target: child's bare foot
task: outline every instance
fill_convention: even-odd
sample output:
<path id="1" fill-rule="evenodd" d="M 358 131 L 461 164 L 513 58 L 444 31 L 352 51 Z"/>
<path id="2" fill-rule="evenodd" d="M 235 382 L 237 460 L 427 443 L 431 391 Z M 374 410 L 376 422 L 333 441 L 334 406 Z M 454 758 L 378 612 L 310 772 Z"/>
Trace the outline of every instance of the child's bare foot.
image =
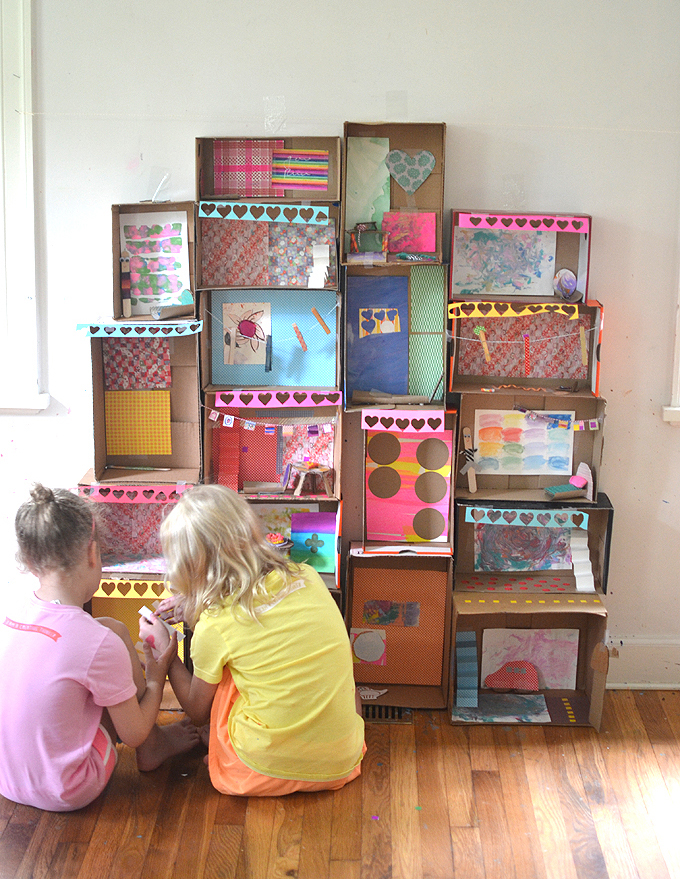
<path id="1" fill-rule="evenodd" d="M 170 757 L 189 751 L 199 744 L 201 739 L 198 729 L 192 724 L 190 720 L 186 719 L 170 724 L 161 726 L 156 725 L 144 743 L 136 749 L 137 766 L 140 771 L 150 771 L 157 768 Z"/>

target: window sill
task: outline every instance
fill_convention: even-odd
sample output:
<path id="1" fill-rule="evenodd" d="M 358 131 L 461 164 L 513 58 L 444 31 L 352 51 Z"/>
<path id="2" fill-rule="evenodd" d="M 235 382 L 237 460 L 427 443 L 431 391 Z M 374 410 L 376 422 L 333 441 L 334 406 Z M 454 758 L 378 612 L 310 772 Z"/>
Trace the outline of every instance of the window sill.
<path id="1" fill-rule="evenodd" d="M 21 393 L 12 394 L 11 392 L 6 394 L 0 394 L 0 415 L 30 415 L 39 414 L 47 409 L 51 401 L 50 393 L 20 394 Z"/>
<path id="2" fill-rule="evenodd" d="M 680 426 L 680 407 L 674 406 L 666 406 L 662 408 L 662 417 L 664 421 L 672 424 L 675 426 Z"/>

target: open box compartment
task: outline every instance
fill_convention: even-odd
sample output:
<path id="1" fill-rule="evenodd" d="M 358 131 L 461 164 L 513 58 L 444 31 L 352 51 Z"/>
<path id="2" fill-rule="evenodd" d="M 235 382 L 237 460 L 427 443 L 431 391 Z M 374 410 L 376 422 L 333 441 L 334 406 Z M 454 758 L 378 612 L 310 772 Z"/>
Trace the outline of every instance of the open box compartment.
<path id="1" fill-rule="evenodd" d="M 512 382 L 515 386 L 531 388 L 540 383 L 545 389 L 578 391 L 589 390 L 595 396 L 599 395 L 600 367 L 600 351 L 602 342 L 603 308 L 597 300 L 574 304 L 514 299 L 510 300 L 454 302 L 449 304 L 448 311 L 452 322 L 449 391 L 462 393 L 487 387 L 495 387 Z"/>
<path id="2" fill-rule="evenodd" d="M 435 214 L 435 245 L 432 250 L 422 251 L 425 260 L 441 263 L 443 258 L 442 235 L 446 123 L 365 123 L 345 122 L 343 152 L 343 207 L 340 239 L 341 261 L 344 265 L 355 262 L 368 266 L 388 262 L 400 262 L 397 253 L 374 252 L 350 253 L 350 233 L 357 223 L 375 222 L 379 232 L 383 229 L 384 209 L 405 214 Z M 417 158 L 421 151 L 428 151 L 434 158 L 434 167 L 424 181 L 412 192 L 407 192 L 386 170 L 385 159 L 388 151 L 402 151 L 412 158 Z M 355 145 L 361 145 L 355 138 L 364 139 L 364 143 L 371 145 L 372 155 L 362 157 L 355 149 Z M 366 194 L 376 195 L 382 191 L 381 202 L 376 209 L 374 202 L 362 206 L 361 197 Z M 383 139 L 378 149 L 374 153 L 375 139 Z M 389 205 L 386 198 L 389 188 Z"/>
<path id="3" fill-rule="evenodd" d="M 523 596 L 517 593 L 491 596 L 487 593 L 453 592 L 453 619 L 451 679 L 449 713 L 454 724 L 485 723 L 490 722 L 489 717 L 481 718 L 472 708 L 463 708 L 461 712 L 469 718 L 463 719 L 455 713 L 457 684 L 456 636 L 459 632 L 473 633 L 477 652 L 476 662 L 478 685 L 482 659 L 482 639 L 485 629 L 531 630 L 536 629 L 565 629 L 578 631 L 578 650 L 575 690 L 539 690 L 540 695 L 545 696 L 550 719 L 542 722 L 554 725 L 600 727 L 609 656 L 605 641 L 607 625 L 607 612 L 601 595 Z M 470 674 L 470 662 L 466 655 L 465 669 L 461 669 L 461 674 Z M 480 695 L 492 692 L 484 688 L 479 688 Z M 506 717 L 500 722 L 509 723 Z"/>
<path id="4" fill-rule="evenodd" d="M 135 203 L 112 205 L 113 298 L 113 318 L 119 320 L 174 319 L 196 317 L 197 311 L 195 286 L 196 206 L 194 202 Z M 140 279 L 146 271 L 151 278 L 163 278 L 165 283 L 177 286 L 177 282 L 184 281 L 182 300 L 172 305 L 133 306 L 133 315 L 124 314 L 124 291 L 127 287 L 134 295 L 135 272 L 141 272 Z M 123 262 L 122 238 L 124 225 L 141 223 L 150 226 L 166 221 L 170 216 L 181 225 L 181 233 L 160 240 L 132 243 L 128 262 Z M 167 271 L 152 263 L 153 260 L 166 261 Z"/>
<path id="5" fill-rule="evenodd" d="M 453 508 L 452 474 L 456 422 L 455 413 L 429 408 L 422 410 L 364 410 L 361 415 L 364 439 L 363 541 L 361 546 L 365 554 L 400 554 L 451 555 L 453 550 L 452 512 Z"/>
<path id="6" fill-rule="evenodd" d="M 339 201 L 341 190 L 341 139 L 337 137 L 299 136 L 301 137 L 243 138 L 224 137 L 220 138 L 196 138 L 196 184 L 197 200 L 221 198 L 244 198 L 242 191 L 237 188 L 234 176 L 230 185 L 228 176 L 216 179 L 215 168 L 215 155 L 222 146 L 243 144 L 242 160 L 248 152 L 252 150 L 253 168 L 259 160 L 256 158 L 258 147 L 276 142 L 281 143 L 276 149 L 299 151 L 322 151 L 328 153 L 327 184 L 325 188 L 306 188 L 284 187 L 280 195 L 267 195 L 266 198 L 291 200 L 303 202 L 313 198 L 329 201 Z M 271 155 L 257 170 L 266 173 L 265 164 L 269 163 L 268 172 L 271 180 Z"/>
<path id="7" fill-rule="evenodd" d="M 593 498 L 597 496 L 597 480 L 603 449 L 606 401 L 602 398 L 597 398 L 586 392 L 562 394 L 546 394 L 539 390 L 522 392 L 514 388 L 496 388 L 493 393 L 464 393 L 460 395 L 457 466 L 456 467 L 455 490 L 457 499 L 544 502 L 548 500 L 544 490 L 548 486 L 566 484 L 582 462 L 589 467 L 593 478 Z M 571 427 L 573 435 L 573 471 L 561 475 L 549 474 L 540 475 L 504 474 L 481 470 L 478 463 L 475 468 L 476 492 L 470 490 L 468 473 L 461 473 L 465 460 L 464 429 L 469 428 L 475 446 L 475 426 L 476 414 L 492 410 L 506 413 L 518 408 L 532 413 L 555 412 L 575 412 Z M 578 498 L 577 503 L 584 503 L 585 498 Z"/>
<path id="8" fill-rule="evenodd" d="M 272 392 L 291 393 L 295 390 L 322 389 L 331 392 L 339 387 L 339 321 L 336 292 L 332 290 L 286 289 L 237 290 L 236 289 L 203 291 L 199 295 L 200 312 L 204 330 L 201 334 L 201 383 L 205 391 L 239 388 L 267 388 Z M 246 313 L 262 311 L 261 305 L 269 305 L 271 316 L 271 363 L 267 363 L 266 349 L 268 344 L 266 339 L 259 345 L 265 349 L 258 362 L 229 363 L 227 332 L 239 331 L 238 310 L 245 303 L 253 306 Z M 245 345 L 249 343 L 234 335 L 234 340 Z"/>
<path id="9" fill-rule="evenodd" d="M 350 553 L 348 563 L 348 620 L 353 651 L 355 679 L 357 684 L 377 691 L 378 695 L 369 699 L 371 703 L 400 707 L 441 709 L 446 707 L 448 697 L 451 619 L 451 585 L 453 557 L 430 556 L 370 557 Z M 379 638 L 384 644 L 384 654 L 370 661 L 358 658 L 357 652 L 363 657 L 374 655 L 370 642 L 365 653 L 356 639 L 363 635 L 372 640 Z"/>
<path id="10" fill-rule="evenodd" d="M 119 323 L 114 326 L 87 327 L 91 338 L 94 440 L 94 467 L 81 479 L 81 484 L 102 483 L 113 485 L 117 484 L 172 485 L 179 483 L 195 484 L 201 480 L 202 471 L 199 404 L 198 333 L 202 325 L 198 321 L 157 324 Z M 169 389 L 171 454 L 110 454 L 107 448 L 106 395 L 104 352 L 104 345 L 115 346 L 116 340 L 137 341 L 142 345 L 145 338 L 157 336 L 166 340 L 169 351 L 171 385 Z"/>
<path id="11" fill-rule="evenodd" d="M 515 592 L 528 595 L 557 596 L 579 591 L 579 586 L 586 587 L 588 578 L 581 578 L 574 568 L 574 556 L 564 543 L 566 535 L 564 529 L 587 542 L 593 589 L 600 594 L 606 594 L 607 590 L 613 517 L 613 508 L 607 494 L 599 493 L 594 504 L 581 504 L 575 499 L 570 506 L 556 503 L 536 504 L 517 502 L 495 502 L 467 500 L 455 500 L 455 589 L 462 592 L 488 592 L 490 596 Z M 572 563 L 569 568 L 557 566 L 557 559 L 565 558 Z M 555 540 L 550 538 L 552 529 L 557 529 Z M 490 529 L 500 529 L 495 536 Z M 518 561 L 526 557 L 528 564 Z M 539 560 L 531 565 L 531 558 Z"/>
<path id="12" fill-rule="evenodd" d="M 587 300 L 592 218 L 584 214 L 546 214 L 452 210 L 450 295 L 452 299 L 500 297 L 525 293 L 573 302 Z M 572 272 L 576 287 L 561 294 L 553 289 L 553 279 L 562 269 Z"/>
<path id="13" fill-rule="evenodd" d="M 340 218 L 337 204 L 312 201 L 303 205 L 212 200 L 199 202 L 197 225 L 196 285 L 200 289 L 231 287 L 240 289 L 261 288 L 283 288 L 338 289 L 340 276 L 337 238 Z M 316 253 L 319 247 L 323 248 L 323 253 Z"/>
<path id="14" fill-rule="evenodd" d="M 263 497 L 283 501 L 337 500 L 341 497 L 340 458 L 342 443 L 342 410 L 339 391 L 333 394 L 338 401 L 336 405 L 329 405 L 328 394 L 314 391 L 276 392 L 270 388 L 251 392 L 237 391 L 207 392 L 205 396 L 203 439 L 204 443 L 205 481 L 222 484 L 249 497 Z M 306 474 L 304 464 L 311 462 L 321 465 Z M 303 481 L 299 495 L 294 494 Z"/>
<path id="15" fill-rule="evenodd" d="M 445 390 L 446 335 L 446 267 L 439 265 L 391 265 L 372 270 L 353 265 L 346 270 L 344 309 L 344 383 L 346 408 L 361 408 L 367 405 L 395 405 L 399 407 L 443 402 Z"/>

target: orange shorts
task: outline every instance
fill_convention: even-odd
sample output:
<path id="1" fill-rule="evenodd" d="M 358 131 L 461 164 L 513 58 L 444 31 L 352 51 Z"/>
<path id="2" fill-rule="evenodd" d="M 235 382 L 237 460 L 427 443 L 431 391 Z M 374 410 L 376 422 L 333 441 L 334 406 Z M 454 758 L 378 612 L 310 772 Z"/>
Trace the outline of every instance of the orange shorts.
<path id="1" fill-rule="evenodd" d="M 361 774 L 361 762 L 346 777 L 330 781 L 306 781 L 276 778 L 261 774 L 251 769 L 242 762 L 234 750 L 227 732 L 227 722 L 229 714 L 239 693 L 230 672 L 225 668 L 223 678 L 217 689 L 211 711 L 208 764 L 211 781 L 214 787 L 223 794 L 239 796 L 281 796 L 299 791 L 310 792 L 329 790 L 338 790 Z M 363 754 L 367 749 L 364 743 Z"/>

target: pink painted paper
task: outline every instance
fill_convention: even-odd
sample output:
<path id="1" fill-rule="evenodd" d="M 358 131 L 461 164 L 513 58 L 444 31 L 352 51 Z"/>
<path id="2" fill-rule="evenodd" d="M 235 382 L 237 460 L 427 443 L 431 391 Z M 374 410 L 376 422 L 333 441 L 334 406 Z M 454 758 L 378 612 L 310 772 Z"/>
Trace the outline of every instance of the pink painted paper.
<path id="1" fill-rule="evenodd" d="M 432 252 L 436 250 L 436 213 L 429 212 L 389 211 L 384 213 L 382 223 L 382 231 L 388 233 L 388 251 L 392 253 L 405 252 L 409 253 L 424 252 Z"/>

